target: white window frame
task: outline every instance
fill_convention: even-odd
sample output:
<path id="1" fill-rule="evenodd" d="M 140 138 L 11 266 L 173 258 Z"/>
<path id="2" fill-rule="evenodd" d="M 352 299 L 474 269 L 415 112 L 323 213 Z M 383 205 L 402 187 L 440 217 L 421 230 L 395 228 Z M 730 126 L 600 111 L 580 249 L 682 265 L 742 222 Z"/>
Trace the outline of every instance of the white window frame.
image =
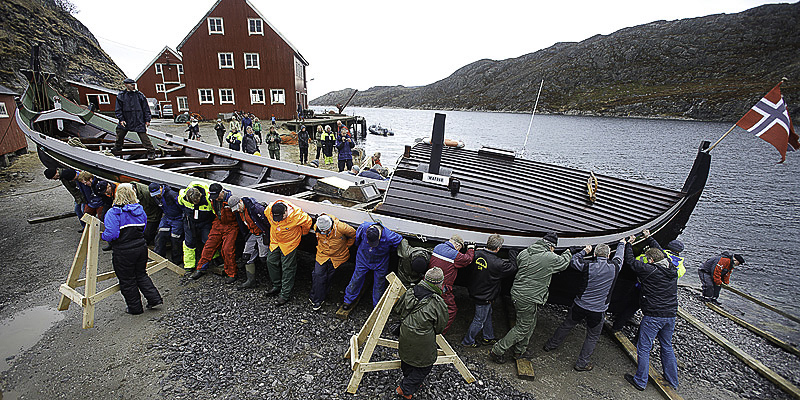
<path id="1" fill-rule="evenodd" d="M 251 88 L 250 90 L 250 94 L 251 104 L 265 104 L 265 90 L 260 88 L 256 89 Z M 253 95 L 259 96 L 261 100 L 256 100 L 258 99 Z"/>
<path id="2" fill-rule="evenodd" d="M 248 29 L 249 35 L 264 35 L 264 27 L 263 29 L 264 24 L 262 19 L 258 18 L 248 18 Z M 257 20 L 258 24 L 258 31 L 254 31 L 250 28 L 252 28 L 251 22 L 252 22 Z"/>
<path id="3" fill-rule="evenodd" d="M 285 91 L 284 89 L 270 89 L 270 99 L 271 103 L 269 104 L 286 104 Z M 278 97 L 276 100 L 276 95 L 278 95 Z"/>
<path id="4" fill-rule="evenodd" d="M 189 110 L 188 103 L 188 97 L 184 96 L 179 96 L 181 97 L 176 97 L 176 101 L 178 109 L 179 112 L 183 111 L 187 111 Z"/>
<path id="5" fill-rule="evenodd" d="M 155 66 L 155 70 L 156 74 L 163 74 L 163 69 L 162 64 L 158 63 L 155 63 L 154 66 Z"/>
<path id="6" fill-rule="evenodd" d="M 245 69 L 260 69 L 260 57 L 259 53 L 244 53 L 244 63 Z M 251 56 L 251 60 L 254 56 L 255 65 L 249 65 L 248 67 L 248 56 Z"/>
<path id="7" fill-rule="evenodd" d="M 110 104 L 110 99 L 108 94 L 98 94 L 98 100 L 99 104 Z"/>
<path id="8" fill-rule="evenodd" d="M 178 74 L 184 74 L 184 72 L 183 65 L 181 64 L 177 64 L 177 68 Z"/>
<path id="9" fill-rule="evenodd" d="M 7 110 L 5 102 L 0 102 L 0 118 L 8 118 L 10 117 Z"/>
<path id="10" fill-rule="evenodd" d="M 198 91 L 199 104 L 215 104 L 214 101 L 214 94 L 213 89 L 207 88 L 199 88 Z M 203 101 L 203 94 L 204 92 L 209 95 L 210 95 L 210 101 L 208 100 Z"/>
<path id="11" fill-rule="evenodd" d="M 207 19 L 209 35 L 218 34 L 224 35 L 224 22 L 222 17 L 210 17 Z M 213 30 L 212 29 L 212 21 L 216 21 L 218 20 L 219 22 L 219 31 Z"/>
<path id="12" fill-rule="evenodd" d="M 233 88 L 220 88 L 219 91 L 220 104 L 235 104 L 235 99 L 234 92 Z M 230 93 L 230 100 L 225 100 L 225 97 L 228 97 L 223 95 L 223 93 L 229 91 Z"/>
<path id="13" fill-rule="evenodd" d="M 233 53 L 231 52 L 218 52 L 218 59 L 219 69 L 234 69 L 234 62 Z M 223 65 L 223 56 L 230 61 L 230 65 Z"/>
<path id="14" fill-rule="evenodd" d="M 161 93 L 166 92 L 165 84 L 161 83 L 156 83 L 155 85 L 156 89 L 156 93 Z"/>

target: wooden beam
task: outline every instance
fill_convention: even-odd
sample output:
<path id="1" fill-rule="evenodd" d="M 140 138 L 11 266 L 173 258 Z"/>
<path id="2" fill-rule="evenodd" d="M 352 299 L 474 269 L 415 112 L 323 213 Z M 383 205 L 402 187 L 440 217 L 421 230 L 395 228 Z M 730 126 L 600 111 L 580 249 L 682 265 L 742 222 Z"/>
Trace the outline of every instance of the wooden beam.
<path id="1" fill-rule="evenodd" d="M 77 287 L 78 280 L 86 259 L 88 247 L 88 238 L 89 234 L 88 229 L 84 229 L 78 248 L 67 276 L 67 281 L 65 285 L 71 289 Z M 57 309 L 60 311 L 68 310 L 71 299 L 65 295 L 60 298 Z"/>
<path id="2" fill-rule="evenodd" d="M 724 348 L 730 353 L 790 395 L 796 399 L 800 399 L 800 389 L 784 378 L 767 367 L 762 363 L 748 354 L 728 340 L 710 328 L 680 307 L 678 309 L 678 315 L 685 319 L 710 338 Z"/>
<path id="3" fill-rule="evenodd" d="M 69 211 L 71 212 L 66 212 L 59 214 L 49 216 L 41 217 L 36 217 L 28 219 L 27 222 L 30 224 L 34 224 L 63 219 L 69 218 L 71 217 L 75 217 L 76 215 L 74 211 Z"/>
<path id="4" fill-rule="evenodd" d="M 742 319 L 731 314 L 713 303 L 707 302 L 706 305 L 713 310 L 723 316 L 729 319 L 768 341 L 774 345 L 796 356 L 800 356 L 800 350 L 769 333 Z"/>
<path id="5" fill-rule="evenodd" d="M 779 314 L 795 322 L 800 323 L 800 318 L 796 316 L 782 310 L 774 306 L 760 300 L 749 294 L 725 284 L 723 284 L 722 287 L 751 301 L 766 308 Z"/>
<path id="6" fill-rule="evenodd" d="M 73 302 L 74 302 L 80 306 L 83 302 L 84 295 L 72 288 L 66 284 L 61 284 L 59 288 L 59 292 Z"/>
<path id="7" fill-rule="evenodd" d="M 532 365 L 531 361 L 523 357 L 516 359 L 516 366 L 517 370 L 518 378 L 526 380 L 535 380 L 535 372 Z"/>
<path id="8" fill-rule="evenodd" d="M 683 398 L 676 392 L 656 369 L 651 365 L 649 365 L 649 380 L 654 383 L 657 389 L 666 399 L 675 400 L 679 400 Z M 604 325 L 608 332 L 611 332 L 612 337 L 620 344 L 625 352 L 634 363 L 638 363 L 637 349 L 629 339 L 620 331 L 612 332 L 612 326 L 607 320 Z"/>

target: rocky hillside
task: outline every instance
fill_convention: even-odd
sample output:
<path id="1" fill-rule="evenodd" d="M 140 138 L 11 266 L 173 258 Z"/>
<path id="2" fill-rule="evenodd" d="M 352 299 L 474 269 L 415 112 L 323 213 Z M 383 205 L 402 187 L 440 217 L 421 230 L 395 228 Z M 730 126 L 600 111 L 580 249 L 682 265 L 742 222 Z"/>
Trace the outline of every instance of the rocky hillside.
<path id="1" fill-rule="evenodd" d="M 30 52 L 31 46 L 36 43 L 40 44 L 42 70 L 55 73 L 58 78 L 56 82 L 63 90 L 64 79 L 80 80 L 113 88 L 121 86 L 120 82 L 125 77 L 121 70 L 102 49 L 92 33 L 80 22 L 70 14 L 71 4 L 66 0 L 1 0 L 0 5 L 0 84 L 4 85 L 19 91 L 24 87 L 26 80 L 18 70 L 29 68 Z"/>
<path id="2" fill-rule="evenodd" d="M 447 78 L 423 87 L 374 87 L 358 93 L 350 103 L 355 106 L 531 112 L 541 79 L 545 82 L 538 111 L 552 113 L 619 116 L 650 116 L 712 120 L 736 120 L 783 77 L 791 79 L 783 85 L 783 93 L 795 118 L 800 114 L 800 3 L 761 6 L 736 14 L 721 14 L 675 21 L 659 21 L 620 30 L 609 35 L 598 35 L 577 43 L 559 43 L 537 52 L 506 60 L 480 60 L 460 68 Z M 334 105 L 347 100 L 352 88 L 326 94 L 312 101 L 311 105 Z"/>

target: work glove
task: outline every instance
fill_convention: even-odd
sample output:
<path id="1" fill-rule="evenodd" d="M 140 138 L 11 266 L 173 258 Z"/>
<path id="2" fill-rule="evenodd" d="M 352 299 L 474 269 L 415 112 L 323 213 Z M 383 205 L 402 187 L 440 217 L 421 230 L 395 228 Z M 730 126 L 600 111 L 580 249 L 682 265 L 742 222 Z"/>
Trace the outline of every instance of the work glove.
<path id="1" fill-rule="evenodd" d="M 465 242 L 465 245 L 467 249 L 474 249 L 476 246 L 475 242 L 471 242 Z"/>

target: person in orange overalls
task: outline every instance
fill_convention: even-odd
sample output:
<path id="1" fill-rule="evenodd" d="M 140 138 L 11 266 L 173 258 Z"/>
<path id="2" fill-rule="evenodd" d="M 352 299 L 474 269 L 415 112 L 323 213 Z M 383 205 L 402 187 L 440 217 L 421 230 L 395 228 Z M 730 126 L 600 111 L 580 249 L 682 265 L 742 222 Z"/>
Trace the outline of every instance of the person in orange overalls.
<path id="1" fill-rule="evenodd" d="M 236 215 L 232 212 L 228 203 L 232 193 L 228 190 L 224 190 L 219 183 L 209 185 L 209 195 L 216 218 L 214 219 L 199 261 L 197 269 L 190 278 L 195 280 L 204 275 L 215 252 L 221 248 L 222 257 L 224 262 L 224 269 L 227 276 L 224 282 L 230 284 L 236 281 L 237 266 L 235 259 L 235 245 L 239 230 L 239 226 Z"/>
<path id="2" fill-rule="evenodd" d="M 297 266 L 296 261 L 296 250 L 300 243 L 301 237 L 310 231 L 312 224 L 312 220 L 310 216 L 298 207 L 285 200 L 277 200 L 269 205 L 264 213 L 268 218 L 270 225 L 270 238 L 269 253 L 267 257 L 267 264 L 270 277 L 273 284 L 272 290 L 268 291 L 267 295 L 279 294 L 276 305 L 285 305 L 293 288 Z"/>

